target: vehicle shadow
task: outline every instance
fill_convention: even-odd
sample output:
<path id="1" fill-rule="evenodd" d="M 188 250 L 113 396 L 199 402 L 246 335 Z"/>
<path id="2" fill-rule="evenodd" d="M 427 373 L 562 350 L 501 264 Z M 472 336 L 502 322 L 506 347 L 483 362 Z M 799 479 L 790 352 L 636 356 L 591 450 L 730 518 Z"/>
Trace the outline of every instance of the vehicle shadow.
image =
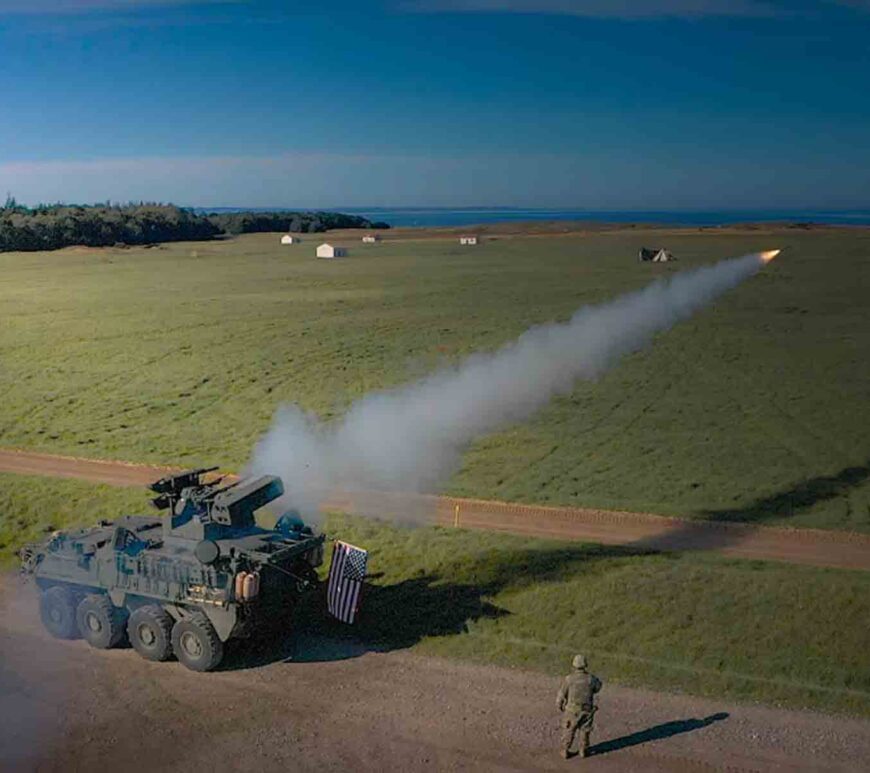
<path id="1" fill-rule="evenodd" d="M 599 743 L 590 747 L 588 752 L 589 756 L 601 755 L 650 742 L 667 738 L 701 729 L 719 721 L 727 719 L 730 715 L 726 712 L 720 712 L 702 719 L 695 718 L 671 721 L 640 731 L 624 736 Z"/>
<path id="2" fill-rule="evenodd" d="M 365 585 L 363 593 L 360 616 L 352 626 L 341 623 L 330 616 L 326 607 L 323 589 L 296 610 L 286 630 L 265 630 L 249 639 L 232 642 L 221 670 L 236 670 L 262 666 L 277 661 L 303 663 L 343 660 L 360 656 L 370 652 L 385 652 L 409 647 L 425 637 L 453 635 L 467 630 L 468 622 L 507 615 L 506 611 L 485 601 L 481 590 L 473 586 L 442 582 L 435 576 L 425 576 L 390 585 Z"/>
<path id="3" fill-rule="evenodd" d="M 507 587 L 515 588 L 573 577 L 589 571 L 606 560 L 649 554 L 648 550 L 598 545 L 569 545 L 548 549 L 515 549 L 489 552 L 470 567 L 463 563 L 461 576 L 474 578 L 474 582 L 458 582 L 447 579 L 458 574 L 448 567 L 439 574 L 432 573 L 381 585 L 382 577 L 373 575 L 364 587 L 358 620 L 351 626 L 337 621 L 327 613 L 324 586 L 299 606 L 283 629 L 265 630 L 251 639 L 230 642 L 221 670 L 240 670 L 259 667 L 280 661 L 298 663 L 332 661 L 357 657 L 370 652 L 385 652 L 408 648 L 425 638 L 457 635 L 467 631 L 470 623 L 507 616 L 511 613 L 487 600 Z"/>

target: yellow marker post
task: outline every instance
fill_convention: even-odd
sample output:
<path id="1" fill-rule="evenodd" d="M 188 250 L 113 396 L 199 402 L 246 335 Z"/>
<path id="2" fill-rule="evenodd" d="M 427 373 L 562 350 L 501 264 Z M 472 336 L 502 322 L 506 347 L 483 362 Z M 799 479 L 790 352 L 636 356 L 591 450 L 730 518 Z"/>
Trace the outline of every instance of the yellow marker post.
<path id="1" fill-rule="evenodd" d="M 459 524 L 459 518 L 460 506 L 457 502 L 454 509 L 454 528 L 458 528 Z"/>

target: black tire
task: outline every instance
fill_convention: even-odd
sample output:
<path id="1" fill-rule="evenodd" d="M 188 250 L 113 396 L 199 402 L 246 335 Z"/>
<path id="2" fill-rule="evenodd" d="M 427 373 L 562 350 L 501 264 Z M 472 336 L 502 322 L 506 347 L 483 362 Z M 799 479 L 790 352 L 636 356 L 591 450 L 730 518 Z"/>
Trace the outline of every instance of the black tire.
<path id="1" fill-rule="evenodd" d="M 85 597 L 78 606 L 76 613 L 76 618 L 81 636 L 93 647 L 99 649 L 108 649 L 116 646 L 124 639 L 126 618 L 125 610 L 115 607 L 107 596 L 92 594 Z"/>
<path id="2" fill-rule="evenodd" d="M 172 630 L 172 647 L 177 658 L 183 665 L 192 670 L 202 672 L 213 670 L 221 662 L 223 655 L 223 646 L 216 632 L 207 617 L 201 613 L 196 613 L 175 623 Z"/>
<path id="3" fill-rule="evenodd" d="M 53 586 L 41 594 L 40 601 L 40 613 L 43 624 L 47 631 L 54 637 L 60 639 L 74 639 L 79 637 L 79 631 L 76 620 L 76 609 L 77 599 L 74 593 L 68 588 L 64 586 Z"/>
<path id="4" fill-rule="evenodd" d="M 158 605 L 147 605 L 138 608 L 130 616 L 127 626 L 127 631 L 130 643 L 140 656 L 148 660 L 159 662 L 168 660 L 173 654 L 171 635 L 174 619 L 162 608 Z"/>

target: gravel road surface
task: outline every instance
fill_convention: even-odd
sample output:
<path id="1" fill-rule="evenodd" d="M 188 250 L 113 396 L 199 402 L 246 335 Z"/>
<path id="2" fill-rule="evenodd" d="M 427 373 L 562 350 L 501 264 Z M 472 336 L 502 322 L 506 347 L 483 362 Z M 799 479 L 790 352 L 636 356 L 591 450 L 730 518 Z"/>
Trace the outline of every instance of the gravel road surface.
<path id="1" fill-rule="evenodd" d="M 819 771 L 866 771 L 870 753 L 870 725 L 867 721 L 604 685 L 590 759 L 562 760 L 558 754 L 557 716 L 554 703 L 559 680 L 538 674 L 422 657 L 407 652 L 373 653 L 351 645 L 297 634 L 256 660 L 237 650 L 221 672 L 197 675 L 174 663 L 149 663 L 129 649 L 98 651 L 79 641 L 55 641 L 44 632 L 38 619 L 34 587 L 6 575 L 0 584 L 0 770 L 24 770 L 251 770 L 378 770 Z"/>

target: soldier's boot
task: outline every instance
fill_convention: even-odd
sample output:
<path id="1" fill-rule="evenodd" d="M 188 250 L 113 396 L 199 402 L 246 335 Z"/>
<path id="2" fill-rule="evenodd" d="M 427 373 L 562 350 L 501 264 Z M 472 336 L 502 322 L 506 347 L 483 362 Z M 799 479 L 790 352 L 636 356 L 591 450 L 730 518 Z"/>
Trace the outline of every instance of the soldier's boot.
<path id="1" fill-rule="evenodd" d="M 567 760 L 569 757 L 569 750 L 565 748 L 564 747 L 561 751 L 561 756 L 562 758 Z"/>

